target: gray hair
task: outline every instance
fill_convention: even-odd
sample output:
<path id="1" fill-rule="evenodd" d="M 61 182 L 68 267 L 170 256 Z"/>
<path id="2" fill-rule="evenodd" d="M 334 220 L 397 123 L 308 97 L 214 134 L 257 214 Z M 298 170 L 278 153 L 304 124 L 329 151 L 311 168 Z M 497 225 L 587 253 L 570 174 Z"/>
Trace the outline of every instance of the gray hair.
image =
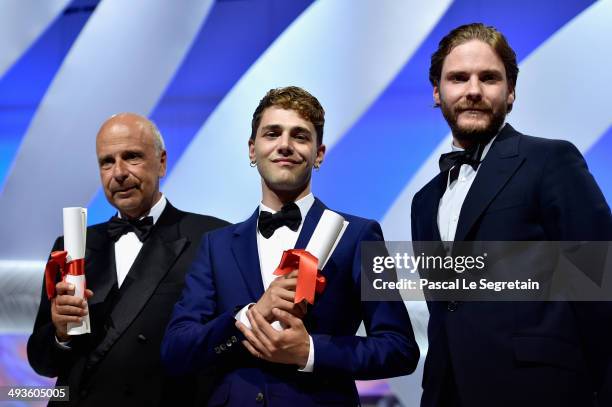
<path id="1" fill-rule="evenodd" d="M 160 131 L 154 122 L 150 120 L 148 120 L 150 125 L 151 133 L 153 136 L 156 153 L 158 157 L 161 155 L 162 151 L 165 151 L 165 143 Z"/>

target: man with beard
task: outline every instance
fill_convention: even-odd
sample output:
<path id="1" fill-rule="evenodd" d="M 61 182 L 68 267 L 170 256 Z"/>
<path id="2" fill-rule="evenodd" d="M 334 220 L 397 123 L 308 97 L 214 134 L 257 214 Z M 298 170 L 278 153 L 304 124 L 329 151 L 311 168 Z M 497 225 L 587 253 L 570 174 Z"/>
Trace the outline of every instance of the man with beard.
<path id="1" fill-rule="evenodd" d="M 441 172 L 415 195 L 412 204 L 412 240 L 417 241 L 548 241 L 611 240 L 612 220 L 609 207 L 578 151 L 570 142 L 537 138 L 521 134 L 504 121 L 514 102 L 518 68 L 515 54 L 503 35 L 494 28 L 477 23 L 456 28 L 440 41 L 438 50 L 431 56 L 430 76 L 435 104 L 440 107 L 453 135 L 452 152 L 442 156 L 440 162 Z M 430 319 L 428 329 L 429 348 L 424 369 L 422 407 L 530 406 L 584 406 L 611 405 L 611 312 L 609 304 L 554 302 L 486 302 L 428 301 Z"/>
<path id="2" fill-rule="evenodd" d="M 384 378 L 412 373 L 418 361 L 419 353 L 407 312 L 402 302 L 361 301 L 361 242 L 366 241 L 383 241 L 382 232 L 377 222 L 342 213 L 348 225 L 331 256 L 320 272 L 326 279 L 326 286 L 307 310 L 294 303 L 297 281 L 296 270 L 286 277 L 275 277 L 273 273 L 285 250 L 305 247 L 326 207 L 311 192 L 312 169 L 321 167 L 325 153 L 323 142 L 324 111 L 317 99 L 300 87 L 270 89 L 253 114 L 251 136 L 248 142 L 251 166 L 256 166 L 261 177 L 262 201 L 247 221 L 214 232 L 206 236 L 187 278 L 182 297 L 175 307 L 162 347 L 162 359 L 171 371 L 181 374 L 211 368 L 217 376 L 208 406 L 282 406 L 357 405 L 359 401 L 354 380 Z M 354 335 L 363 320 L 368 337 Z M 280 321 L 285 329 L 275 330 L 274 321 Z"/>

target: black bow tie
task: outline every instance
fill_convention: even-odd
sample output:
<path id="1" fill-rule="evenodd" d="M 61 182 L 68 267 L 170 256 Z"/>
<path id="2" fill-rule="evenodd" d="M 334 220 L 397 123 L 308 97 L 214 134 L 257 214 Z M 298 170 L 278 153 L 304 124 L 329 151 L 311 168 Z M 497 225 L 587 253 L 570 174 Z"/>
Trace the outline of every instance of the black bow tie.
<path id="1" fill-rule="evenodd" d="M 439 163 L 441 173 L 450 170 L 450 177 L 449 184 L 457 179 L 461 166 L 465 164 L 469 165 L 476 171 L 481 162 L 481 157 L 485 144 L 477 144 L 467 150 L 459 151 L 455 151 L 441 155 Z"/>
<path id="2" fill-rule="evenodd" d="M 140 241 L 144 242 L 150 233 L 153 226 L 153 216 L 148 216 L 139 220 L 128 220 L 115 215 L 108 221 L 108 233 L 111 239 L 116 242 L 122 235 L 130 232 L 134 232 Z"/>
<path id="3" fill-rule="evenodd" d="M 293 231 L 298 231 L 302 218 L 298 205 L 294 203 L 290 203 L 283 206 L 281 210 L 273 214 L 266 211 L 260 211 L 258 222 L 258 228 L 262 236 L 267 239 L 274 234 L 275 230 L 283 226 L 287 226 Z"/>

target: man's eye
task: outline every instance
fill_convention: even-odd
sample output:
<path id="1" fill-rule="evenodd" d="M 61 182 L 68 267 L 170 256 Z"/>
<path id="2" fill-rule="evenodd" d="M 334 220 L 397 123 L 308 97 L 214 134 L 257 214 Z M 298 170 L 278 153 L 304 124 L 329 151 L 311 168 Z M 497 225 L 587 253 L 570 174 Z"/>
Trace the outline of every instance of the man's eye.
<path id="1" fill-rule="evenodd" d="M 141 155 L 134 153 L 130 153 L 132 154 L 126 154 L 124 158 L 124 160 L 129 162 L 132 163 L 140 161 L 142 157 Z"/>
<path id="2" fill-rule="evenodd" d="M 264 136 L 267 137 L 277 137 L 278 135 L 278 133 L 276 132 L 271 131 L 264 133 Z"/>
<path id="3" fill-rule="evenodd" d="M 99 163 L 99 167 L 102 169 L 110 169 L 112 166 L 112 162 L 110 161 L 103 161 Z"/>
<path id="4" fill-rule="evenodd" d="M 451 82 L 459 83 L 460 82 L 465 82 L 467 79 L 468 78 L 462 75 L 453 75 L 455 76 L 451 76 L 450 81 L 451 79 Z"/>

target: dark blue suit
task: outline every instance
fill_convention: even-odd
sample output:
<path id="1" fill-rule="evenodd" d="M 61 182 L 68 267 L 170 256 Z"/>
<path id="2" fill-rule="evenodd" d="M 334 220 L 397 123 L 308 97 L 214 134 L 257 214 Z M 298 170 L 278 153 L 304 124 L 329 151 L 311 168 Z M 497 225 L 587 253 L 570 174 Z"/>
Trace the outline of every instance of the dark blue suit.
<path id="1" fill-rule="evenodd" d="M 469 407 L 490 406 L 581 406 L 610 405 L 612 345 L 612 311 L 609 304 L 551 302 L 547 303 L 519 302 L 429 302 L 430 319 L 428 330 L 429 348 L 424 369 L 422 406 L 440 407 L 460 405 Z M 481 165 L 461 209 L 455 240 L 492 241 L 543 241 L 612 240 L 612 219 L 609 208 L 578 150 L 569 142 L 531 137 L 519 133 L 507 124 L 501 131 Z M 414 241 L 440 241 L 437 219 L 439 201 L 445 191 L 448 172 L 438 175 L 414 196 L 412 207 L 412 237 Z"/>
<path id="2" fill-rule="evenodd" d="M 191 268 L 181 300 L 176 305 L 162 345 L 162 359 L 169 370 L 175 373 L 184 373 L 199 370 L 213 370 L 217 379 L 208 405 L 249 406 L 264 402 L 268 406 L 299 406 L 336 404 L 355 405 L 359 401 L 354 381 L 410 374 L 415 368 L 420 356 L 408 315 L 402 302 L 360 302 L 361 261 L 361 241 L 379 241 L 383 239 L 380 227 L 376 222 L 343 214 L 349 225 L 322 273 L 327 279 L 326 289 L 309 309 L 303 321 L 314 342 L 314 372 L 298 372 L 296 366 L 269 363 L 252 357 L 240 343 L 242 337 L 235 325 L 235 313 L 245 305 L 257 301 L 264 293 L 259 264 L 256 233 L 258 209 L 248 220 L 207 235 Z M 304 249 L 325 207 L 317 198 L 306 216 L 296 247 Z M 354 336 L 362 320 L 368 333 L 368 338 Z"/>

